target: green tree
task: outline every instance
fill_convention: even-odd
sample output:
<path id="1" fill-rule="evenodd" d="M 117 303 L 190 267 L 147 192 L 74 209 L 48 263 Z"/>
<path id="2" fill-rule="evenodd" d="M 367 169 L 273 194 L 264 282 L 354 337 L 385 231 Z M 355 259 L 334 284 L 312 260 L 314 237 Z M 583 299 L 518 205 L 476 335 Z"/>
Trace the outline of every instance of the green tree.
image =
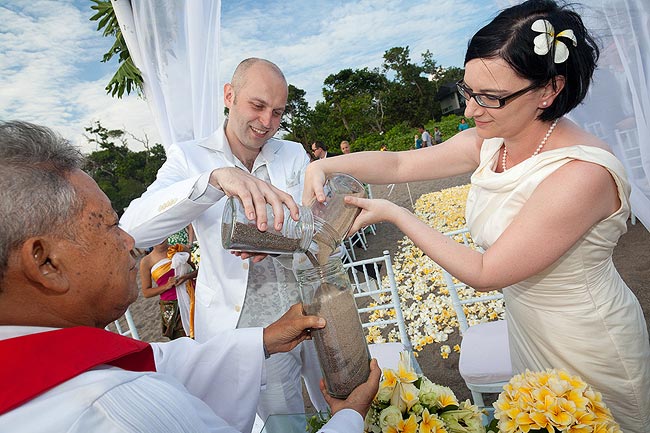
<path id="1" fill-rule="evenodd" d="M 394 73 L 395 78 L 391 83 L 386 101 L 386 111 L 390 126 L 405 121 L 415 126 L 435 116 L 435 107 L 439 105 L 435 99 L 435 87 L 425 75 L 425 67 L 411 62 L 409 46 L 406 47 L 393 47 L 385 52 L 383 67 L 385 71 Z"/>
<path id="2" fill-rule="evenodd" d="M 384 113 L 382 96 L 387 84 L 386 77 L 377 71 L 372 71 L 367 68 L 357 70 L 344 69 L 337 73 L 329 75 L 324 81 L 323 94 L 326 103 L 332 111 L 337 121 L 341 123 L 345 130 L 346 134 L 339 139 L 347 138 L 352 141 L 366 133 L 383 131 Z"/>
<path id="3" fill-rule="evenodd" d="M 341 121 L 338 113 L 328 104 L 322 101 L 318 101 L 309 116 L 310 122 L 310 129 L 308 139 L 305 143 L 309 145 L 314 141 L 319 140 L 327 144 L 330 149 L 335 153 L 337 150 L 335 144 L 339 144 L 342 139 L 346 139 L 350 140 L 346 129 Z"/>
<path id="4" fill-rule="evenodd" d="M 304 144 L 308 142 L 309 138 L 309 117 L 310 111 L 309 106 L 305 98 L 306 92 L 290 84 L 288 86 L 288 95 L 286 109 L 280 124 L 281 129 L 288 132 L 283 138 L 300 142 Z"/>
<path id="5" fill-rule="evenodd" d="M 87 156 L 84 170 L 90 175 L 109 198 L 114 208 L 120 215 L 132 200 L 139 197 L 154 180 L 158 170 L 165 160 L 165 152 L 163 146 L 159 144 L 150 146 L 147 138 L 140 139 L 122 130 L 110 130 L 104 127 L 98 121 L 85 128 L 87 142 L 94 144 L 98 149 Z M 139 141 L 144 145 L 145 150 L 137 152 L 131 151 L 126 144 L 129 138 Z"/>
<path id="6" fill-rule="evenodd" d="M 452 82 L 454 83 L 464 78 L 464 69 L 456 67 L 445 68 L 438 78 L 438 83 L 443 84 Z"/>

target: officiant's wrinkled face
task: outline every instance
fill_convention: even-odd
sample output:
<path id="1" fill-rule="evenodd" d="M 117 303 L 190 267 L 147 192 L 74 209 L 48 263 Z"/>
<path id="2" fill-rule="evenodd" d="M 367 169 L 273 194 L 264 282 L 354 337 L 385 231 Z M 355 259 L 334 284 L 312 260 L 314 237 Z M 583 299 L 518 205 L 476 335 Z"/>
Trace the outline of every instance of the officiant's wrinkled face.
<path id="1" fill-rule="evenodd" d="M 65 254 L 61 254 L 62 264 L 70 286 L 70 295 L 80 300 L 79 320 L 83 325 L 102 327 L 123 315 L 129 305 L 137 299 L 138 291 L 136 280 L 137 272 L 136 260 L 131 253 L 134 247 L 134 239 L 118 226 L 119 219 L 112 207 L 111 202 L 90 176 L 79 169 L 68 176 L 79 197 L 84 203 L 83 209 L 75 221 L 74 239 L 66 241 Z"/>
<path id="2" fill-rule="evenodd" d="M 226 135 L 231 146 L 237 147 L 241 146 L 250 151 L 257 152 L 276 132 L 279 128 L 281 119 L 286 107 L 288 93 L 287 84 L 283 76 L 272 66 L 263 62 L 258 62 L 249 67 L 237 80 L 233 79 L 233 83 L 226 84 L 224 91 L 224 101 L 229 110 Z"/>

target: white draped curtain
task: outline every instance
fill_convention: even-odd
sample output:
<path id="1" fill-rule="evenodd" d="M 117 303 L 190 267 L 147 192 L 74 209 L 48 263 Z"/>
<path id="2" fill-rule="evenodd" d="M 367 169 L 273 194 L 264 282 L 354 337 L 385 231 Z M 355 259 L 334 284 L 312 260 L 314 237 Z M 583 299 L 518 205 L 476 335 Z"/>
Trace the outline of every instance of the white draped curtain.
<path id="1" fill-rule="evenodd" d="M 580 12 L 589 28 L 599 39 L 601 50 L 601 58 L 594 78 L 594 82 L 584 103 L 572 112 L 570 117 L 584 128 L 605 140 L 625 166 L 632 186 L 631 201 L 633 214 L 646 228 L 650 228 L 650 32 L 650 0 L 581 0 L 584 7 Z"/>
<path id="2" fill-rule="evenodd" d="M 116 15 L 133 61 L 142 73 L 144 84 L 144 93 L 162 139 L 162 144 L 167 148 L 171 143 L 188 141 L 205 138 L 219 128 L 219 110 L 222 105 L 219 100 L 219 37 L 221 9 L 221 0 L 111 0 Z"/>

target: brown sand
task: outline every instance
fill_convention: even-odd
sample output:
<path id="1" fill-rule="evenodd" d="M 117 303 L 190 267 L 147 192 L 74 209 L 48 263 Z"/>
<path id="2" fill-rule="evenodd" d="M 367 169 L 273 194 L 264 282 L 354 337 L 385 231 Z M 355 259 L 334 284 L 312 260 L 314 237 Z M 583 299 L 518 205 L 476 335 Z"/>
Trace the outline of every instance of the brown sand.
<path id="1" fill-rule="evenodd" d="M 621 237 L 619 244 L 614 251 L 614 261 L 621 275 L 639 299 L 647 321 L 650 321 L 650 234 L 640 222 L 632 226 L 628 221 L 628 233 Z M 470 399 L 470 394 L 458 372 L 458 354 L 452 352 L 446 360 L 441 358 L 438 345 L 429 345 L 419 353 L 418 361 L 425 375 L 434 382 L 451 387 L 459 399 Z M 395 185 L 392 191 L 384 185 L 372 186 L 373 198 L 385 198 L 412 210 L 410 195 L 414 203 L 420 195 L 450 187 L 469 183 L 469 176 L 458 176 L 448 179 L 411 183 L 407 186 L 403 184 Z M 157 299 L 145 299 L 141 296 L 130 308 L 141 338 L 146 341 L 167 341 L 166 337 L 161 337 L 159 312 Z M 377 236 L 369 235 L 367 239 L 369 244 L 367 252 L 357 247 L 357 260 L 380 256 L 384 250 L 389 250 L 393 257 L 397 251 L 399 241 L 404 236 L 393 224 L 381 223 L 377 225 Z M 446 344 L 452 346 L 459 342 L 458 333 L 454 333 Z"/>

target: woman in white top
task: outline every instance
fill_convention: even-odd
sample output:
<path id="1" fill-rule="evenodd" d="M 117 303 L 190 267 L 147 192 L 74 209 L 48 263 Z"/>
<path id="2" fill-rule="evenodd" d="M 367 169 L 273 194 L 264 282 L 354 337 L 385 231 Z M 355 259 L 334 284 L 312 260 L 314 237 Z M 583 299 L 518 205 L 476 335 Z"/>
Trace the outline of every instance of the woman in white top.
<path id="1" fill-rule="evenodd" d="M 417 219 L 412 213 L 388 201 L 347 198 L 348 202 L 363 209 L 350 232 L 380 221 L 392 222 L 425 253 L 459 279 L 480 291 L 500 289 L 505 295 L 511 356 L 514 372 L 560 367 L 579 375 L 600 393 L 625 433 L 644 432 L 650 424 L 650 348 L 645 320 L 639 302 L 616 271 L 610 257 L 619 237 L 625 232 L 629 210 L 629 185 L 621 163 L 610 153 L 607 144 L 562 117 L 582 101 L 589 87 L 600 51 L 577 13 L 551 0 L 530 0 L 503 11 L 471 39 L 465 57 L 465 76 L 457 85 L 459 94 L 467 100 L 465 116 L 473 118 L 477 126 L 461 132 L 442 144 L 415 152 L 363 152 L 311 164 L 307 170 L 303 203 L 314 195 L 320 200 L 324 199 L 322 187 L 326 175 L 335 171 L 349 173 L 372 185 L 442 178 L 473 171 L 465 218 L 475 241 L 486 250 L 484 254 L 457 243 Z"/>

